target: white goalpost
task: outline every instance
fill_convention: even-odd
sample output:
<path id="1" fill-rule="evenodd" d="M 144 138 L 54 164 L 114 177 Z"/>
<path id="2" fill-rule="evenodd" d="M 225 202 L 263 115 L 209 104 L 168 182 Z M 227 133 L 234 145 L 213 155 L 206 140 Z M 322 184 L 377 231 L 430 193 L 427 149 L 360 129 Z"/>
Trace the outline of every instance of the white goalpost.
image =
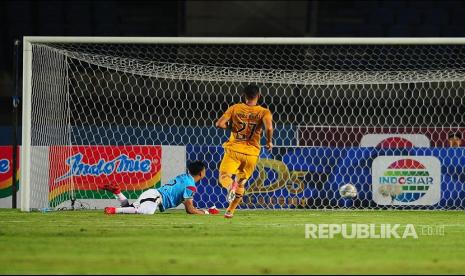
<path id="1" fill-rule="evenodd" d="M 199 184 L 194 199 L 199 208 L 215 205 L 219 208 L 227 207 L 226 192 L 218 183 L 218 168 L 223 152 L 222 145 L 230 133 L 214 127 L 215 120 L 231 105 L 241 100 L 241 89 L 251 82 L 261 88 L 261 103 L 272 111 L 275 125 L 274 142 L 276 146 L 271 152 L 262 149 L 256 171 L 247 184 L 243 202 L 239 208 L 292 209 L 433 209 L 444 210 L 465 208 L 465 158 L 463 147 L 450 143 L 465 136 L 465 38 L 273 38 L 173 37 L 25 37 L 23 53 L 23 107 L 20 170 L 21 211 L 29 211 L 42 208 L 63 209 L 98 209 L 115 202 L 112 194 L 99 188 L 102 184 L 116 182 L 131 200 L 144 190 L 162 185 L 170 178 L 185 171 L 186 161 L 201 160 L 207 164 L 207 178 Z M 355 196 L 341 196 L 338 188 L 350 183 L 358 190 Z"/>

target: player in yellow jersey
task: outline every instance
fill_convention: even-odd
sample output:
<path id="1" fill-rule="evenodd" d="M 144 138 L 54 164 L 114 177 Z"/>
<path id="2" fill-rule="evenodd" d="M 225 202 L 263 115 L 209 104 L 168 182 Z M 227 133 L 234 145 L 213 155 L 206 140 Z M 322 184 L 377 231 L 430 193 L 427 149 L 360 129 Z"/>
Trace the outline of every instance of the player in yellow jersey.
<path id="1" fill-rule="evenodd" d="M 225 218 L 232 218 L 236 208 L 241 201 L 245 190 L 245 185 L 247 181 L 252 175 L 259 157 L 262 128 L 265 127 L 266 139 L 266 148 L 271 151 L 272 145 L 273 128 L 272 115 L 270 110 L 257 104 L 260 96 L 259 88 L 255 85 L 249 85 L 244 88 L 245 103 L 240 103 L 230 106 L 227 110 L 217 122 L 215 126 L 224 129 L 231 128 L 231 135 L 228 141 L 223 144 L 225 152 L 219 169 L 220 173 L 219 182 L 223 187 L 228 189 L 228 198 L 229 206 L 225 214 Z M 235 180 L 232 179 L 235 174 Z"/>

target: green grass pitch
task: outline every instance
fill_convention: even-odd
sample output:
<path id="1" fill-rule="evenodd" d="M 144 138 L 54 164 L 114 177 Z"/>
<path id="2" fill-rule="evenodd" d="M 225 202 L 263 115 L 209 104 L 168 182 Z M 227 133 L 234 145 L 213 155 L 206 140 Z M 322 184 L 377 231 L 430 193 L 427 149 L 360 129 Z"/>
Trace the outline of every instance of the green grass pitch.
<path id="1" fill-rule="evenodd" d="M 0 210 L 0 274 L 218 274 L 435 274 L 465 274 L 465 212 L 457 211 L 315 211 L 301 210 L 253 211 L 237 210 L 235 219 L 227 220 L 220 216 L 192 216 L 180 211 L 170 211 L 149 216 L 120 215 L 108 216 L 99 211 L 67 211 L 43 213 L 24 213 L 14 210 Z M 415 224 L 419 239 L 343 239 L 339 237 L 332 239 L 305 239 L 305 223 L 323 223 L 350 224 L 354 223 L 395 224 Z M 420 228 L 425 227 L 444 227 L 444 235 L 428 236 L 421 233 Z"/>

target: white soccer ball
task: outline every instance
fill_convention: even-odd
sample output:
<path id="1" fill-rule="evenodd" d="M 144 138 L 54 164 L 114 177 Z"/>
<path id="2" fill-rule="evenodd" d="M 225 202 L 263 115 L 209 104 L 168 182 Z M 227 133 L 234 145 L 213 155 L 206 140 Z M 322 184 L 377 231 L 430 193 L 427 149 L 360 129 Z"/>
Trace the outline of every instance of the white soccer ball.
<path id="1" fill-rule="evenodd" d="M 355 198 L 357 195 L 357 190 L 355 186 L 351 184 L 344 184 L 339 188 L 339 192 L 341 196 L 341 197 L 346 198 Z"/>

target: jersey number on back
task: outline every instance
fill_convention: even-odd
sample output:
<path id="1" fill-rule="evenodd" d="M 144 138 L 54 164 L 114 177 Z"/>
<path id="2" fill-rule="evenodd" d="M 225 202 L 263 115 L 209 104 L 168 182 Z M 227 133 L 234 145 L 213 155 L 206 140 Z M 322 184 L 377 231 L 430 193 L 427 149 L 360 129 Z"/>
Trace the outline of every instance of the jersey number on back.
<path id="1" fill-rule="evenodd" d="M 250 140 L 252 137 L 256 129 L 257 125 L 257 123 L 247 123 L 240 121 L 240 128 L 237 130 L 236 135 L 236 139 L 239 140 Z M 249 134 L 248 131 L 250 128 L 251 126 L 251 130 Z"/>

